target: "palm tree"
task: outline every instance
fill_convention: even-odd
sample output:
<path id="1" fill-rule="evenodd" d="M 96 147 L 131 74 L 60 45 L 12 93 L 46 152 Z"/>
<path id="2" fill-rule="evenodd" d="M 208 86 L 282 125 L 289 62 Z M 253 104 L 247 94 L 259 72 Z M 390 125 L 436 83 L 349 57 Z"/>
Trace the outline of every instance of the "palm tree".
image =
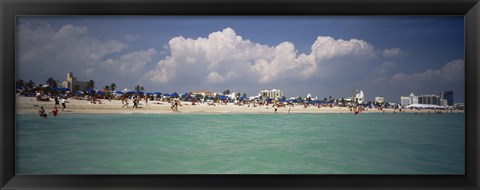
<path id="1" fill-rule="evenodd" d="M 17 80 L 16 83 L 16 88 L 18 88 L 23 89 L 25 86 L 25 82 L 21 79 L 19 80 Z"/>
<path id="2" fill-rule="evenodd" d="M 113 82 L 110 86 L 111 91 L 115 91 L 116 89 L 116 84 L 114 83 Z"/>
<path id="3" fill-rule="evenodd" d="M 26 83 L 25 86 L 26 88 L 30 90 L 34 89 L 35 84 L 36 83 L 31 80 L 28 80 L 30 81 Z"/>
<path id="4" fill-rule="evenodd" d="M 298 96 L 297 99 L 298 102 L 302 102 L 302 100 L 303 100 L 301 96 Z"/>
<path id="5" fill-rule="evenodd" d="M 226 89 L 228 90 L 223 91 L 223 95 L 226 95 L 231 93 L 230 90 Z"/>
<path id="6" fill-rule="evenodd" d="M 51 77 L 49 77 L 46 82 L 49 87 L 53 88 L 57 87 L 57 81 L 55 80 Z"/>
<path id="7" fill-rule="evenodd" d="M 105 91 L 109 92 L 110 91 L 110 87 L 107 85 L 102 89 Z"/>
<path id="8" fill-rule="evenodd" d="M 137 91 L 143 91 L 144 89 L 144 87 L 139 85 L 137 85 L 133 88 Z"/>
<path id="9" fill-rule="evenodd" d="M 87 89 L 94 89 L 95 82 L 92 80 L 91 80 L 87 82 Z"/>

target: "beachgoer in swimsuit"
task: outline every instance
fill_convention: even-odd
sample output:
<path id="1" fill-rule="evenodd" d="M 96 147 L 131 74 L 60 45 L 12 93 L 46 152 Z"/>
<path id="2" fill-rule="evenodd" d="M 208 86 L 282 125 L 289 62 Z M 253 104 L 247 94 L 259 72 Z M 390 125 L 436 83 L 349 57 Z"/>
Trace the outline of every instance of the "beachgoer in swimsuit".
<path id="1" fill-rule="evenodd" d="M 58 114 L 58 110 L 57 106 L 55 106 L 52 111 L 51 113 L 52 113 L 55 118 Z"/>
<path id="2" fill-rule="evenodd" d="M 43 106 L 41 106 L 39 112 L 39 116 L 43 118 L 46 118 L 47 116 L 47 114 L 46 114 L 44 109 Z"/>

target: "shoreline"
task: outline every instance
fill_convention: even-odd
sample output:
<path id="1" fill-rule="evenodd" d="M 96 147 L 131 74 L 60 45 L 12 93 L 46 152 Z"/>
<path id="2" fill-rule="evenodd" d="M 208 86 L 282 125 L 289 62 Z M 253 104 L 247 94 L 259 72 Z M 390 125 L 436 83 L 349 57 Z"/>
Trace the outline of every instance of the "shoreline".
<path id="1" fill-rule="evenodd" d="M 194 105 L 189 102 L 182 102 L 181 106 L 178 107 L 179 111 L 172 111 L 169 103 L 156 101 L 151 101 L 146 105 L 141 100 L 139 108 L 132 108 L 133 104 L 129 100 L 128 108 L 122 108 L 121 100 L 101 100 L 103 104 L 91 104 L 86 100 L 76 100 L 68 99 L 66 105 L 65 111 L 61 111 L 61 105 L 59 108 L 59 115 L 63 114 L 295 114 L 299 113 L 314 114 L 332 113 L 341 114 L 355 114 L 347 107 L 323 107 L 319 108 L 312 106 L 305 108 L 303 106 L 299 105 L 292 107 L 290 113 L 288 113 L 288 107 L 279 107 L 277 113 L 275 112 L 271 105 L 267 108 L 264 106 L 248 107 L 247 105 L 239 106 L 231 104 L 211 106 L 206 104 L 207 103 Z M 44 102 L 40 101 L 36 101 L 34 97 L 20 97 L 16 96 L 16 114 L 37 114 L 40 105 L 43 105 L 48 114 L 54 107 L 54 101 Z M 389 109 L 378 110 L 376 109 L 369 109 L 360 113 L 379 113 L 392 114 L 413 114 L 417 113 L 424 114 L 437 114 L 432 110 L 415 110 L 405 109 L 400 113 L 399 110 Z M 443 110 L 441 114 L 453 114 L 464 113 L 464 110 L 454 110 L 451 112 L 448 110 Z"/>

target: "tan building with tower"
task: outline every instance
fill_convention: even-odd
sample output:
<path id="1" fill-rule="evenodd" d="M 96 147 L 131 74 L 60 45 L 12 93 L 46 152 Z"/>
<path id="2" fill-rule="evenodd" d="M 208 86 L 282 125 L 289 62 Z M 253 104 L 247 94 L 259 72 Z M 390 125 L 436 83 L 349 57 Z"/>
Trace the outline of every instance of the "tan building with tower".
<path id="1" fill-rule="evenodd" d="M 88 84 L 88 82 L 81 81 L 77 81 L 76 77 L 74 77 L 72 72 L 68 72 L 67 74 L 67 78 L 66 80 L 62 82 L 62 86 L 66 88 L 68 88 L 73 91 L 84 90 L 87 88 Z"/>

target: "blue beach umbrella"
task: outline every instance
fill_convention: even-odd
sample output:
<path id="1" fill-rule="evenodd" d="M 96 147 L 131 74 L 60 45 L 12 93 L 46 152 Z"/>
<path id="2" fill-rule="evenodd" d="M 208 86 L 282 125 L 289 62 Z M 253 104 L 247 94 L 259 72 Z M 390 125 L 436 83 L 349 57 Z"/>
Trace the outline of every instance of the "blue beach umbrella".
<path id="1" fill-rule="evenodd" d="M 87 89 L 86 92 L 90 94 L 96 93 L 95 92 L 95 90 L 91 89 Z"/>
<path id="2" fill-rule="evenodd" d="M 221 100 L 226 100 L 228 97 L 224 95 L 219 95 L 218 99 L 219 98 Z"/>
<path id="3" fill-rule="evenodd" d="M 120 91 L 116 91 L 113 93 L 118 94 L 122 94 L 124 93 Z"/>
<path id="4" fill-rule="evenodd" d="M 179 96 L 178 93 L 174 92 L 175 93 L 171 94 L 171 97 L 178 97 Z"/>
<path id="5" fill-rule="evenodd" d="M 124 93 L 130 95 L 132 94 L 135 94 L 135 91 L 128 91 Z"/>
<path id="6" fill-rule="evenodd" d="M 74 94 L 79 95 L 84 95 L 84 93 L 80 91 L 78 91 Z"/>

